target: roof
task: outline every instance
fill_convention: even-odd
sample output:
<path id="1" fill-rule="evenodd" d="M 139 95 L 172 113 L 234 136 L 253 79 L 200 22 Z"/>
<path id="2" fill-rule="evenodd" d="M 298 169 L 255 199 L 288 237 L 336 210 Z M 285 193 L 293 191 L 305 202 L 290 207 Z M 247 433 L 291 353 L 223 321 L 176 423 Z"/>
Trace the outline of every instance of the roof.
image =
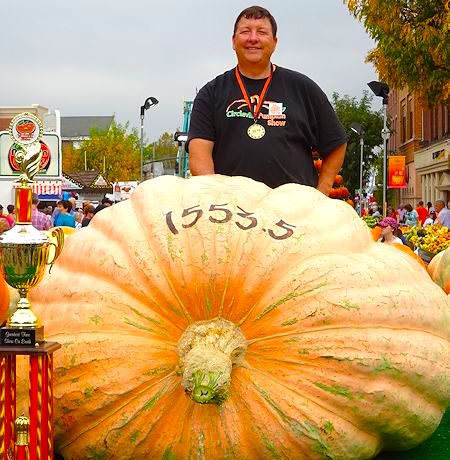
<path id="1" fill-rule="evenodd" d="M 80 185 L 84 188 L 107 189 L 111 189 L 112 185 L 108 180 L 104 178 L 100 172 L 96 171 L 84 171 L 80 172 L 64 172 L 63 176 L 75 183 Z"/>
<path id="2" fill-rule="evenodd" d="M 91 128 L 95 127 L 101 130 L 108 130 L 110 127 L 114 119 L 114 115 L 110 116 L 77 116 L 61 117 L 61 138 L 70 138 L 89 137 Z"/>

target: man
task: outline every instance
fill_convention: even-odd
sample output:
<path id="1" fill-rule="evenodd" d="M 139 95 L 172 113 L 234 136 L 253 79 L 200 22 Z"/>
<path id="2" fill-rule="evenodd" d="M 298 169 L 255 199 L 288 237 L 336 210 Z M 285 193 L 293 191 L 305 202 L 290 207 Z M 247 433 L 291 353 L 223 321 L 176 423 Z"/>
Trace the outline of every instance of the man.
<path id="1" fill-rule="evenodd" d="M 32 225 L 37 229 L 42 231 L 49 230 L 53 225 L 52 218 L 44 213 L 38 210 L 37 207 L 39 203 L 39 199 L 37 194 L 33 193 L 32 198 L 32 208 L 31 212 L 32 218 Z"/>
<path id="2" fill-rule="evenodd" d="M 435 205 L 436 212 L 438 216 L 437 221 L 444 226 L 450 229 L 450 210 L 445 206 L 445 202 L 442 200 L 436 200 Z"/>
<path id="3" fill-rule="evenodd" d="M 419 218 L 419 220 L 422 226 L 424 225 L 424 223 L 428 216 L 428 209 L 424 207 L 424 203 L 423 201 L 419 201 L 416 210 L 418 214 Z"/>
<path id="4" fill-rule="evenodd" d="M 66 200 L 62 200 L 57 202 L 57 207 L 59 212 L 54 221 L 54 226 L 64 226 L 71 227 L 75 228 L 76 223 L 74 217 L 70 213 L 71 208 L 72 210 L 72 205 L 70 201 Z"/>
<path id="5" fill-rule="evenodd" d="M 313 186 L 327 195 L 344 160 L 347 136 L 324 93 L 312 80 L 302 74 L 271 64 L 271 57 L 277 45 L 277 24 L 272 15 L 263 7 L 253 6 L 241 12 L 235 23 L 232 41 L 237 58 L 237 67 L 217 77 L 202 88 L 195 99 L 191 118 L 188 141 L 186 147 L 189 153 L 189 164 L 192 175 L 219 174 L 247 176 L 273 187 L 292 182 Z M 313 164 L 312 150 L 318 150 L 323 161 L 319 179 Z"/>
<path id="6" fill-rule="evenodd" d="M 85 209 L 85 216 L 82 221 L 81 226 L 81 227 L 85 227 L 88 226 L 95 213 L 95 207 L 92 205 L 88 205 Z"/>
<path id="7" fill-rule="evenodd" d="M 112 206 L 113 202 L 109 198 L 105 197 L 104 197 L 101 202 L 95 209 L 94 215 L 95 214 L 96 214 L 100 211 L 108 207 Z"/>

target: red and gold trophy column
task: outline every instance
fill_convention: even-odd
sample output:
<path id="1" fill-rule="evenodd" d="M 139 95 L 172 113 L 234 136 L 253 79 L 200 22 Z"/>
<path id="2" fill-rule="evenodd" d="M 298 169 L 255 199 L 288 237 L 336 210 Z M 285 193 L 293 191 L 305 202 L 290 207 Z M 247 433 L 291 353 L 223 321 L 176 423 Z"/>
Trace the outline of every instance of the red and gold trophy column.
<path id="1" fill-rule="evenodd" d="M 43 342 L 38 347 L 6 346 L 0 346 L 1 385 L 0 414 L 2 422 L 0 433 L 0 460 L 16 459 L 43 460 L 53 460 L 54 453 L 53 446 L 53 353 L 60 348 L 60 344 L 55 342 Z M 15 377 L 16 359 L 17 355 L 27 355 L 29 359 L 29 399 L 28 403 L 29 409 L 28 417 L 16 413 L 16 386 Z M 24 420 L 28 420 L 28 427 Z"/>
<path id="2" fill-rule="evenodd" d="M 46 342 L 44 338 L 44 328 L 39 319 L 32 310 L 28 297 L 28 291 L 41 281 L 46 272 L 46 266 L 52 263 L 59 255 L 63 246 L 63 232 L 58 228 L 52 232 L 58 243 L 52 243 L 47 236 L 32 226 L 32 189 L 33 179 L 39 170 L 42 156 L 40 140 L 43 134 L 42 122 L 34 114 L 23 113 L 12 119 L 10 127 L 10 135 L 15 145 L 16 155 L 15 160 L 20 166 L 19 185 L 16 189 L 16 225 L 10 230 L 0 236 L 0 271 L 7 283 L 18 291 L 20 297 L 16 309 L 8 319 L 5 327 L 0 327 L 0 460 L 19 459 L 53 459 L 53 352 L 60 348 L 60 344 L 53 342 Z M 28 355 L 29 367 L 29 411 L 28 415 L 16 413 L 16 359 L 18 355 Z M 49 261 L 52 246 L 56 247 L 53 260 Z"/>

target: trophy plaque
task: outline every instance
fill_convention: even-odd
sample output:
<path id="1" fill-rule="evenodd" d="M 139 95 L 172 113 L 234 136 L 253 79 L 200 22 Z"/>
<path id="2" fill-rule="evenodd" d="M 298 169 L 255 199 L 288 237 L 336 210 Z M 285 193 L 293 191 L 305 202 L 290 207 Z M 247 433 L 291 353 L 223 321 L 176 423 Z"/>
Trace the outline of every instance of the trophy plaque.
<path id="1" fill-rule="evenodd" d="M 17 148 L 16 161 L 20 166 L 20 175 L 17 181 L 20 185 L 15 189 L 16 199 L 16 225 L 10 230 L 0 236 L 0 271 L 7 283 L 19 292 L 20 298 L 17 304 L 17 308 L 7 321 L 6 327 L 0 328 L 0 346 L 29 347 L 44 341 L 44 328 L 32 310 L 28 297 L 28 291 L 42 280 L 48 264 L 52 264 L 59 255 L 63 247 L 64 235 L 62 229 L 58 228 L 53 229 L 52 236 L 56 238 L 57 244 L 50 241 L 47 235 L 33 227 L 31 218 L 32 208 L 32 187 L 34 176 L 38 173 L 42 156 L 40 140 L 43 134 L 43 125 L 39 118 L 33 114 L 25 112 L 14 117 L 10 125 L 9 132 Z M 51 246 L 55 246 L 55 254 L 52 261 L 48 261 Z"/>

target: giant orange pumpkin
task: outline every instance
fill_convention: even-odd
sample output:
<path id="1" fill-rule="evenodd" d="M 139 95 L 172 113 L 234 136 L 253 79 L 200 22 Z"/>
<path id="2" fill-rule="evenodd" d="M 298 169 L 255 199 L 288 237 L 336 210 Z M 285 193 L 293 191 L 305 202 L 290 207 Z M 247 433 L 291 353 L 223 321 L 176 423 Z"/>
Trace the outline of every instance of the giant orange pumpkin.
<path id="1" fill-rule="evenodd" d="M 48 339 L 62 342 L 63 348 L 55 353 L 56 448 L 68 459 L 106 458 L 123 459 L 369 459 L 383 448 L 408 449 L 421 442 L 435 430 L 450 399 L 449 318 L 447 297 L 414 261 L 386 245 L 374 244 L 367 226 L 346 203 L 333 201 L 312 188 L 291 184 L 273 190 L 248 178 L 207 176 L 184 179 L 167 176 L 143 182 L 129 200 L 99 212 L 88 227 L 71 236 L 51 272 L 31 294 L 35 309 L 45 325 Z"/>

